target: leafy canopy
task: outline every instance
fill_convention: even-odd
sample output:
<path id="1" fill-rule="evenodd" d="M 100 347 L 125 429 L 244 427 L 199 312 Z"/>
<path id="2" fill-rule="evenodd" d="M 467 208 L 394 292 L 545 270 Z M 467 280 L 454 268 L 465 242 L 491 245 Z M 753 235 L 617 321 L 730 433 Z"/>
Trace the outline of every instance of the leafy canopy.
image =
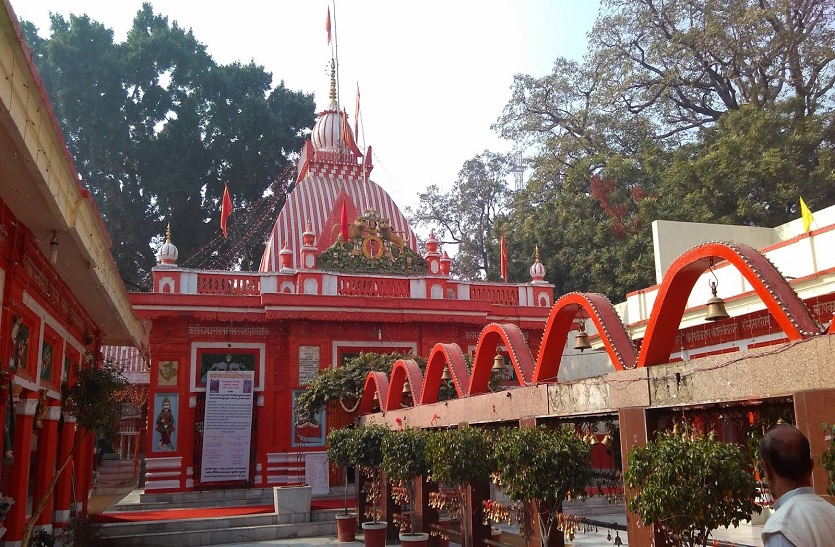
<path id="1" fill-rule="evenodd" d="M 495 470 L 494 448 L 495 440 L 491 432 L 475 427 L 462 427 L 431 432 L 426 443 L 427 461 L 432 481 L 458 487 L 475 484 L 480 481 L 487 481 Z"/>
<path id="2" fill-rule="evenodd" d="M 693 433 L 661 432 L 656 439 L 644 446 L 634 446 L 627 455 L 628 466 L 624 476 L 624 487 L 634 493 L 628 504 L 629 510 L 639 516 L 645 525 L 656 524 L 672 539 L 678 537 L 677 545 L 706 545 L 711 531 L 721 526 L 738 526 L 740 521 L 750 518 L 751 514 L 760 510 L 754 501 L 757 494 L 757 487 L 752 468 L 751 457 L 739 445 L 720 442 L 711 435 Z"/>

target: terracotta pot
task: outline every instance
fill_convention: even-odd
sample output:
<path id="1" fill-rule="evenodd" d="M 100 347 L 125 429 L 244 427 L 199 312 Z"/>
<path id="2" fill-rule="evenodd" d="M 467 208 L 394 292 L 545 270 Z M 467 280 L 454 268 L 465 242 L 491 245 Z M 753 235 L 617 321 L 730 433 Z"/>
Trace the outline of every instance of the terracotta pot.
<path id="1" fill-rule="evenodd" d="M 338 514 L 336 517 L 338 537 L 338 542 L 351 542 L 355 541 L 356 523 L 356 516 L 353 514 Z"/>
<path id="2" fill-rule="evenodd" d="M 388 523 L 384 521 L 379 521 L 377 522 L 366 522 L 362 523 L 365 547 L 385 547 L 386 543 L 387 529 Z"/>
<path id="3" fill-rule="evenodd" d="M 399 537 L 401 544 L 405 547 L 427 547 L 428 543 L 429 533 L 412 533 L 404 534 L 400 533 Z"/>

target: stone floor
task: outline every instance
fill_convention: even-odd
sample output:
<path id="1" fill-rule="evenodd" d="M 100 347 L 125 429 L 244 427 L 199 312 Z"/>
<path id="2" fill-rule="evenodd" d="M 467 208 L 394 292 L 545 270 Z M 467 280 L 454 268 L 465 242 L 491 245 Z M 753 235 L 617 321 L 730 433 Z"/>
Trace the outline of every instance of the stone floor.
<path id="1" fill-rule="evenodd" d="M 737 528 L 719 529 L 712 534 L 712 538 L 722 540 L 733 544 L 738 547 L 762 547 L 760 535 L 763 526 L 746 523 Z M 305 547 L 312 547 L 328 545 L 339 545 L 343 547 L 364 546 L 362 541 L 339 543 L 335 537 L 319 537 L 315 538 L 303 538 L 263 541 L 243 541 L 236 543 L 225 544 L 219 547 L 236 547 L 258 545 Z M 613 547 L 613 541 L 606 538 L 609 532 L 613 540 L 617 532 L 599 528 L 597 532 L 578 533 L 573 541 L 566 543 L 577 547 Z M 613 505 L 609 512 L 593 514 L 588 517 L 600 522 L 610 522 L 625 526 L 626 520 L 622 507 Z M 113 503 L 135 503 L 139 506 L 139 496 L 142 490 L 136 490 L 115 500 L 111 499 L 99 499 L 91 498 L 91 505 L 106 506 Z M 629 544 L 625 532 L 618 532 L 624 546 Z M 510 527 L 502 527 L 506 532 L 515 533 L 518 531 Z M 450 543 L 450 547 L 459 547 L 455 543 Z M 361 540 L 361 533 L 356 537 Z"/>

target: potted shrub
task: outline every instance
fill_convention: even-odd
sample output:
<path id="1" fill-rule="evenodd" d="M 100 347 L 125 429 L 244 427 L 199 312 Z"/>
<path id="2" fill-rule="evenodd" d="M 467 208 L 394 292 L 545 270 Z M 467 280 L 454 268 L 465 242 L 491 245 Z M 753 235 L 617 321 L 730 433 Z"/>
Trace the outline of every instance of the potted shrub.
<path id="1" fill-rule="evenodd" d="M 686 432 L 682 434 L 675 432 L 660 432 L 656 439 L 644 446 L 634 446 L 627 455 L 627 467 L 624 476 L 626 490 L 632 494 L 627 507 L 640 518 L 645 525 L 655 524 L 671 545 L 706 546 L 712 530 L 720 526 L 737 525 L 759 509 L 755 502 L 757 490 L 750 457 L 739 445 L 722 443 L 710 435 Z"/>
<path id="2" fill-rule="evenodd" d="M 350 542 L 355 540 L 356 522 L 356 515 L 348 512 L 348 468 L 356 463 L 356 444 L 357 430 L 351 426 L 331 430 L 327 437 L 326 448 L 328 457 L 331 462 L 343 468 L 345 476 L 344 509 L 343 513 L 336 516 L 339 542 Z"/>
<path id="3" fill-rule="evenodd" d="M 408 531 L 404 530 L 405 526 L 401 526 L 400 540 L 403 545 L 407 544 L 413 547 L 426 547 L 429 537 L 428 533 L 416 533 L 415 494 L 415 480 L 427 473 L 426 454 L 426 432 L 419 429 L 407 428 L 403 430 L 392 431 L 384 437 L 382 445 L 383 461 L 382 467 L 388 481 L 399 481 L 406 498 L 400 497 L 399 501 L 404 502 L 409 512 L 409 522 Z"/>
<path id="4" fill-rule="evenodd" d="M 591 483 L 592 471 L 589 445 L 574 433 L 573 427 L 565 426 L 554 429 L 539 426 L 534 428 L 507 428 L 499 434 L 495 449 L 496 470 L 496 480 L 510 499 L 520 503 L 529 502 L 534 505 L 538 513 L 539 538 L 543 547 L 547 545 L 564 500 L 585 495 L 585 486 Z M 527 537 L 530 532 L 525 528 Z"/>
<path id="5" fill-rule="evenodd" d="M 383 425 L 371 425 L 357 428 L 355 440 L 355 463 L 360 467 L 363 474 L 369 480 L 364 488 L 366 500 L 373 508 L 365 514 L 373 520 L 362 523 L 364 538 L 366 547 L 381 547 L 385 545 L 386 537 L 387 522 L 379 520 L 380 511 L 379 503 L 382 496 L 380 474 L 383 459 L 382 450 L 382 440 L 390 430 Z"/>
<path id="6" fill-rule="evenodd" d="M 468 512 L 466 491 L 468 487 L 483 481 L 487 481 L 495 470 L 493 455 L 493 437 L 489 432 L 473 427 L 459 427 L 461 428 L 443 430 L 432 433 L 427 437 L 426 454 L 431 480 L 458 489 L 458 510 L 461 516 L 462 546 L 472 547 L 472 533 L 469 528 L 467 516 Z"/>

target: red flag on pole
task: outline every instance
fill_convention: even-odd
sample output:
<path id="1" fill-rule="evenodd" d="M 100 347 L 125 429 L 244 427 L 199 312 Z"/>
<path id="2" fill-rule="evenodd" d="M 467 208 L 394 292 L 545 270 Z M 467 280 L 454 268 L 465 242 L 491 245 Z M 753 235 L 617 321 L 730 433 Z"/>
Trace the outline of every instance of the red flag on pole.
<path id="1" fill-rule="evenodd" d="M 357 139 L 359 139 L 358 124 L 360 113 L 360 92 L 359 87 L 357 82 L 356 101 L 355 110 L 354 133 Z"/>
<path id="2" fill-rule="evenodd" d="M 500 272 L 504 282 L 508 282 L 508 264 L 507 253 L 505 243 L 504 234 L 502 231 L 500 242 Z"/>
<path id="3" fill-rule="evenodd" d="M 227 218 L 231 215 L 232 211 L 232 202 L 228 191 L 228 187 L 225 183 L 225 187 L 222 202 L 220 223 L 224 238 L 228 237 L 227 236 Z"/>
<path id="4" fill-rule="evenodd" d="M 341 234 L 344 241 L 348 242 L 348 220 L 347 203 L 347 199 L 343 199 L 341 214 Z"/>
<path id="5" fill-rule="evenodd" d="M 331 42 L 331 19 L 329 5 L 327 9 L 326 27 L 327 37 L 327 42 L 329 46 Z"/>

